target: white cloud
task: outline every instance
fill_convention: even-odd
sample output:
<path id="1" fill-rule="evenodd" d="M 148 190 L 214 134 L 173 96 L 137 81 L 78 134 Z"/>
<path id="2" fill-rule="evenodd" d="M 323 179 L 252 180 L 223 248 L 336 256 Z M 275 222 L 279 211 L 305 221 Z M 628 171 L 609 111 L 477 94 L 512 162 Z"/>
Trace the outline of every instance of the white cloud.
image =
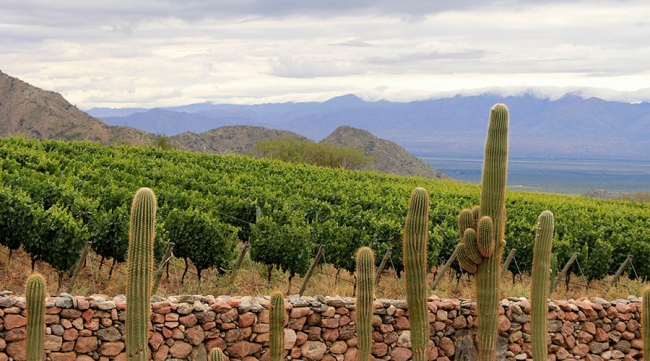
<path id="1" fill-rule="evenodd" d="M 400 2 L 363 0 L 322 2 L 289 0 L 274 1 L 248 0 L 196 0 L 84 1 L 6 0 L 0 13 L 0 70 L 46 89 L 62 92 L 65 97 L 82 108 L 97 106 L 164 106 L 206 101 L 246 103 L 252 102 L 321 100 L 352 92 L 369 99 L 411 100 L 496 89 L 507 93 L 531 89 L 552 97 L 559 92 L 581 90 L 582 94 L 632 102 L 649 100 L 647 60 L 650 56 L 650 23 L 645 19 L 650 10 L 648 1 L 527 1 L 503 0 L 490 2 L 405 0 Z"/>

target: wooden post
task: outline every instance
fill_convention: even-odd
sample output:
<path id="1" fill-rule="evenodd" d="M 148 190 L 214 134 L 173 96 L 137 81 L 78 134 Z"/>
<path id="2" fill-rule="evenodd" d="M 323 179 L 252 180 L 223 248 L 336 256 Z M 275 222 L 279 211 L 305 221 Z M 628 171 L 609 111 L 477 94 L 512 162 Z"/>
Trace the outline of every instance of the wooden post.
<path id="1" fill-rule="evenodd" d="M 325 245 L 321 245 L 318 252 L 307 273 L 304 280 L 299 292 L 299 296 L 302 296 L 306 288 L 306 286 L 308 282 L 311 277 L 316 266 L 319 262 L 322 255 L 324 251 Z"/>
<path id="2" fill-rule="evenodd" d="M 154 282 L 152 288 L 152 295 L 156 293 L 161 279 L 164 271 L 165 266 L 170 260 L 172 256 L 173 247 L 176 244 L 172 242 L 168 242 L 164 255 L 154 277 Z"/>
<path id="3" fill-rule="evenodd" d="M 450 257 L 436 276 L 431 286 L 431 291 L 435 290 L 442 277 L 450 267 L 453 263 L 457 256 L 457 250 L 455 247 L 454 251 Z"/>
<path id="4" fill-rule="evenodd" d="M 392 252 L 392 247 L 391 247 L 389 248 L 388 248 L 383 258 L 377 271 L 376 276 L 375 283 L 378 284 L 380 280 L 381 276 L 381 274 L 386 266 Z"/>
<path id="5" fill-rule="evenodd" d="M 247 243 L 244 243 L 244 246 L 241 251 L 239 256 L 233 273 L 235 273 L 238 271 L 242 264 L 246 253 L 250 247 L 250 246 L 249 242 L 245 242 Z"/>
<path id="6" fill-rule="evenodd" d="M 82 251 L 74 272 L 67 289 L 66 293 L 71 293 L 72 290 L 74 286 L 79 273 L 83 267 L 84 264 L 87 256 L 92 244 L 92 241 L 88 241 Z"/>
<path id="7" fill-rule="evenodd" d="M 501 275 L 499 275 L 503 278 L 507 270 L 509 265 L 514 257 L 514 256 L 517 251 L 514 247 L 510 252 L 508 256 L 502 266 L 501 271 Z"/>
<path id="8" fill-rule="evenodd" d="M 607 286 L 607 290 L 614 283 L 615 283 L 627 267 L 631 262 L 633 258 L 633 256 L 632 255 L 628 255 L 628 256 L 621 266 L 619 268 L 613 277 L 608 283 Z"/>
<path id="9" fill-rule="evenodd" d="M 578 256 L 578 252 L 575 252 L 557 276 L 555 280 L 553 280 L 553 286 L 550 293 L 554 292 L 556 284 L 557 284 L 556 280 L 561 279 L 563 278 L 568 271 L 572 264 L 574 263 Z"/>

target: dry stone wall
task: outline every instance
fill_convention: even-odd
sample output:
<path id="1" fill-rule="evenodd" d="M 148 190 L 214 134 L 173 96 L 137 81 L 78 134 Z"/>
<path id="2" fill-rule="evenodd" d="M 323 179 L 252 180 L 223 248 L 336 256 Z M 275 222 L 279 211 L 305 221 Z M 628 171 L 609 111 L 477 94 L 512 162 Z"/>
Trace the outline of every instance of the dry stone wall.
<path id="1" fill-rule="evenodd" d="M 153 360 L 206 360 L 209 350 L 214 347 L 222 348 L 231 361 L 268 361 L 269 322 L 269 298 L 195 296 L 188 295 L 165 298 L 153 297 L 149 346 Z M 639 314 L 640 300 L 631 296 L 624 300 L 608 301 L 601 299 L 550 302 L 548 314 L 549 338 L 549 361 L 564 360 L 642 360 L 642 345 Z M 110 298 L 101 294 L 83 298 L 63 294 L 47 299 L 45 348 L 48 361 L 126 361 L 123 336 L 126 301 L 123 295 Z M 288 318 L 285 330 L 285 347 L 288 358 L 309 361 L 357 361 L 354 298 L 318 297 L 289 297 L 286 304 Z M 475 360 L 476 304 L 469 300 L 447 300 L 432 296 L 429 300 L 431 338 L 429 360 Z M 406 361 L 411 357 L 408 312 L 405 300 L 376 300 L 375 307 L 372 355 L 378 360 Z M 501 301 L 498 348 L 498 360 L 532 360 L 530 338 L 530 303 L 527 299 L 510 298 Z M 1 291 L 0 296 L 0 361 L 25 360 L 25 299 Z"/>

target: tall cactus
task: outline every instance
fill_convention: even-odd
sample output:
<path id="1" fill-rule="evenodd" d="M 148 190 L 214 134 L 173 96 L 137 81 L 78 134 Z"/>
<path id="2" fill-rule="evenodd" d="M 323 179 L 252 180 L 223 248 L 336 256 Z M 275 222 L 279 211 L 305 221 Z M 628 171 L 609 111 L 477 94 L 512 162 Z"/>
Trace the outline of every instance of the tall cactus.
<path id="1" fill-rule="evenodd" d="M 372 324 L 373 308 L 374 286 L 374 263 L 375 265 L 374 253 L 370 247 L 362 247 L 357 251 L 356 258 L 356 272 L 358 287 L 358 293 L 356 303 L 357 338 L 358 342 L 358 361 L 370 361 L 370 355 L 372 343 Z"/>
<path id="2" fill-rule="evenodd" d="M 27 355 L 27 361 L 39 361 L 43 360 L 44 352 L 45 326 L 45 281 L 42 275 L 35 273 L 28 278 L 26 285 L 27 322 L 26 327 L 27 338 L 26 343 Z"/>
<path id="3" fill-rule="evenodd" d="M 125 327 L 126 354 L 128 361 L 144 361 L 149 360 L 148 351 L 148 328 L 150 313 L 150 303 L 154 256 L 153 252 L 154 248 L 156 205 L 156 199 L 152 190 L 148 188 L 141 188 L 136 192 L 131 205 L 131 213 L 127 259 L 128 274 L 127 279 L 127 301 Z"/>
<path id="4" fill-rule="evenodd" d="M 543 211 L 539 217 L 537 227 L 534 245 L 532 272 L 531 307 L 531 331 L 533 360 L 538 361 L 547 359 L 547 345 L 546 341 L 547 333 L 547 323 L 549 274 L 551 259 L 552 242 L 554 231 L 554 219 L 553 214 L 549 211 Z"/>
<path id="5" fill-rule="evenodd" d="M 213 348 L 210 352 L 209 361 L 223 361 L 223 353 L 221 349 L 217 347 L 215 348 Z"/>
<path id="6" fill-rule="evenodd" d="M 647 359 L 650 354 L 650 286 L 646 286 L 641 293 L 641 297 L 643 298 L 641 306 L 641 337 L 643 337 L 643 357 Z"/>
<path id="7" fill-rule="evenodd" d="M 458 258 L 462 266 L 466 271 L 476 274 L 476 287 L 478 314 L 478 361 L 494 361 L 496 357 L 496 342 L 498 335 L 499 279 L 502 251 L 505 244 L 505 198 L 507 175 L 508 133 L 509 116 L 507 107 L 502 104 L 497 104 L 491 108 L 485 151 L 480 198 L 480 207 L 461 211 L 459 218 L 459 226 L 461 242 L 458 246 Z M 472 224 L 476 227 L 472 233 L 468 224 Z M 473 220 L 469 221 L 469 213 L 473 214 Z M 479 261 L 478 254 L 484 259 Z"/>
<path id="8" fill-rule="evenodd" d="M 426 273 L 427 267 L 428 223 L 429 195 L 424 188 L 418 187 L 412 191 L 409 202 L 409 207 L 405 223 L 403 245 L 403 253 L 406 284 L 406 294 L 411 330 L 411 349 L 413 353 L 413 361 L 427 361 L 427 349 L 429 338 L 429 326 L 428 319 Z"/>
<path id="9" fill-rule="evenodd" d="M 284 349 L 284 329 L 285 311 L 283 294 L 279 291 L 273 291 L 271 294 L 271 308 L 269 317 L 270 335 L 269 345 L 270 351 L 270 357 L 271 361 L 279 361 L 283 359 Z"/>

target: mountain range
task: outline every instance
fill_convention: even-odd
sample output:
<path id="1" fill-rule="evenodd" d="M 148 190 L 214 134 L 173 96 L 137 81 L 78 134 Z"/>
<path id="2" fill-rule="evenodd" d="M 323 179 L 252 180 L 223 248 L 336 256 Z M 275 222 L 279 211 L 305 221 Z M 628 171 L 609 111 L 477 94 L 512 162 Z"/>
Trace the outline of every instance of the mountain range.
<path id="1" fill-rule="evenodd" d="M 110 126 L 80 110 L 68 102 L 58 93 L 43 90 L 0 72 L 0 137 L 21 136 L 30 139 L 53 139 L 71 141 L 92 141 L 107 145 L 118 144 L 153 146 L 161 139 L 155 134 L 179 133 L 167 138 L 168 144 L 179 149 L 198 152 L 224 154 L 229 153 L 248 154 L 260 140 L 288 137 L 292 137 L 305 141 L 312 141 L 297 133 L 258 126 L 240 125 L 223 126 L 213 128 L 179 132 L 180 127 L 176 122 L 177 111 L 157 109 L 143 113 L 152 124 L 167 125 L 177 124 L 174 127 L 150 132 L 133 127 L 116 125 Z M 448 178 L 394 143 L 374 136 L 365 130 L 342 126 L 330 134 L 325 141 L 341 146 L 351 146 L 363 148 L 366 154 L 376 159 L 367 169 L 399 175 L 413 175 L 434 178 Z M 199 111 L 206 106 L 201 104 L 193 106 L 183 107 L 176 110 L 188 110 Z M 194 118 L 193 124 L 197 125 L 203 116 L 184 112 Z M 119 110 L 112 113 L 134 115 L 133 110 Z M 209 105 L 210 109 L 220 107 Z"/>
<path id="2" fill-rule="evenodd" d="M 251 125 L 291 131 L 318 141 L 326 137 L 340 126 L 349 126 L 366 130 L 376 136 L 396 143 L 414 154 L 477 157 L 482 155 L 490 107 L 497 103 L 505 103 L 510 109 L 510 156 L 516 158 L 582 158 L 650 160 L 650 102 L 630 104 L 568 94 L 558 99 L 551 100 L 537 97 L 531 94 L 504 97 L 496 95 L 462 96 L 404 103 L 385 101 L 369 102 L 351 94 L 333 98 L 324 102 L 282 103 L 247 105 L 201 103 L 175 107 L 150 109 L 138 108 L 120 109 L 94 108 L 87 111 L 110 125 L 128 126 L 158 134 L 174 135 L 187 131 L 201 133 L 218 127 L 232 125 Z"/>

